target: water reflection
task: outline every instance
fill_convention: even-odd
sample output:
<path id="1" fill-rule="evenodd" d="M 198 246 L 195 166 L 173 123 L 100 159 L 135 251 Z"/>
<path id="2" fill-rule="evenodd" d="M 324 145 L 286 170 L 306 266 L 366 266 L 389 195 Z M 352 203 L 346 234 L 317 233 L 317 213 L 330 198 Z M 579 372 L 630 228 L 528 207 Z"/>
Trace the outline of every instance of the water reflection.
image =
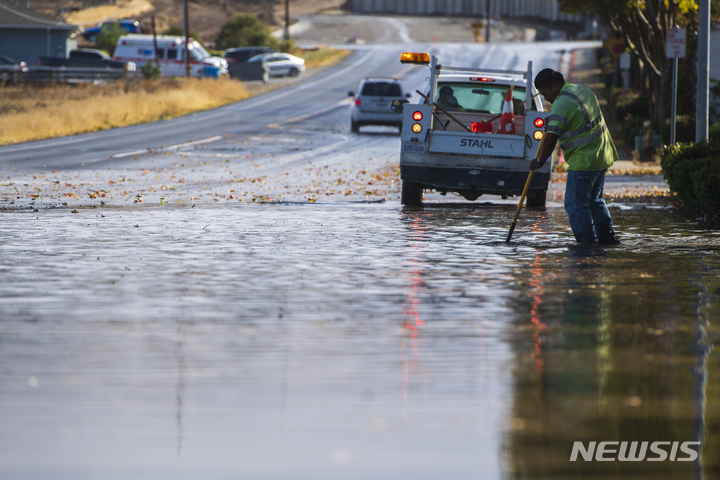
<path id="1" fill-rule="evenodd" d="M 524 212 L 510 245 L 504 244 L 513 207 L 436 205 L 419 210 L 402 210 L 396 205 L 313 205 L 108 209 L 0 215 L 0 478 L 124 478 L 456 478 L 713 478 L 718 475 L 720 366 L 712 347 L 720 338 L 716 320 L 720 311 L 718 232 L 700 230 L 662 210 L 636 209 L 612 211 L 625 244 L 607 249 L 567 248 L 572 238 L 562 209 Z M 687 441 L 702 440 L 702 462 L 568 462 L 573 441 Z"/>

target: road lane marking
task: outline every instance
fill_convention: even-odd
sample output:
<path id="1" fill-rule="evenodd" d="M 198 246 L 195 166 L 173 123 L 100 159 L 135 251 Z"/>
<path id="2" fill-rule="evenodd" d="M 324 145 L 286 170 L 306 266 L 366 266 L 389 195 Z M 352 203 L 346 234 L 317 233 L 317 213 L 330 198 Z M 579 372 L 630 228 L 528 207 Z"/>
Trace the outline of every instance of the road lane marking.
<path id="1" fill-rule="evenodd" d="M 201 140 L 193 141 L 185 143 L 168 146 L 157 149 L 156 151 L 172 151 L 181 149 L 189 146 L 193 146 L 198 145 L 215 142 L 223 138 L 222 136 L 214 136 L 209 138 Z"/>
<path id="2" fill-rule="evenodd" d="M 205 139 L 194 141 L 153 149 L 152 148 L 136 150 L 130 152 L 126 152 L 109 156 L 110 159 L 117 159 L 137 155 L 165 151 L 175 151 L 186 147 L 215 142 L 223 138 L 222 136 L 216 136 Z"/>
<path id="3" fill-rule="evenodd" d="M 327 107 L 302 115 L 288 119 L 283 122 L 284 124 L 295 123 L 316 116 L 318 116 L 331 111 L 337 108 L 346 104 L 350 104 L 353 100 L 349 97 L 342 100 L 331 105 Z"/>
<path id="4" fill-rule="evenodd" d="M 148 153 L 148 149 L 140 149 L 142 150 L 137 150 L 129 152 L 127 152 L 119 154 L 111 155 L 111 158 L 117 159 L 118 158 L 122 158 L 126 157 L 140 154 L 144 153 Z"/>

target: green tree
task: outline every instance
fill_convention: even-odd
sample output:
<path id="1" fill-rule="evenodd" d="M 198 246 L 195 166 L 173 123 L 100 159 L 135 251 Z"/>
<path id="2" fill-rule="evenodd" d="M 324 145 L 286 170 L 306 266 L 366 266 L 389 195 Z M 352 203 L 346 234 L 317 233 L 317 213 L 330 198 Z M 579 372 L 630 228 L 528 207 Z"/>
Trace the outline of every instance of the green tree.
<path id="1" fill-rule="evenodd" d="M 102 50 L 107 51 L 110 56 L 112 56 L 117 45 L 118 39 L 122 36 L 128 33 L 126 29 L 124 29 L 117 23 L 112 23 L 108 24 L 104 24 L 98 37 L 96 43 L 96 48 Z"/>
<path id="2" fill-rule="evenodd" d="M 687 28 L 688 50 L 688 59 L 696 59 L 697 45 L 695 38 L 697 31 L 697 17 L 698 5 L 697 0 L 561 0 L 565 11 L 572 13 L 580 11 L 584 11 L 594 14 L 611 33 L 624 39 L 627 49 L 631 52 L 641 75 L 633 83 L 648 96 L 650 116 L 660 125 L 665 118 L 667 110 L 667 100 L 670 96 L 671 78 L 671 60 L 666 58 L 666 31 L 676 26 Z M 687 77 L 685 83 L 691 83 L 684 91 L 694 91 L 694 69 L 686 68 Z M 718 0 L 711 0 L 713 11 L 718 12 Z"/>
<path id="3" fill-rule="evenodd" d="M 176 25 L 172 25 L 161 34 L 163 35 L 184 37 L 184 28 Z M 204 47 L 204 45 L 199 34 L 194 30 L 190 28 L 189 32 L 189 37 L 195 40 L 199 43 Z"/>
<path id="4" fill-rule="evenodd" d="M 279 43 L 277 39 L 272 36 L 270 29 L 259 20 L 255 15 L 247 14 L 242 14 L 237 16 L 222 26 L 221 30 L 216 39 L 215 48 L 220 49 L 224 49 L 249 46 L 267 46 L 274 49 L 279 48 Z"/>

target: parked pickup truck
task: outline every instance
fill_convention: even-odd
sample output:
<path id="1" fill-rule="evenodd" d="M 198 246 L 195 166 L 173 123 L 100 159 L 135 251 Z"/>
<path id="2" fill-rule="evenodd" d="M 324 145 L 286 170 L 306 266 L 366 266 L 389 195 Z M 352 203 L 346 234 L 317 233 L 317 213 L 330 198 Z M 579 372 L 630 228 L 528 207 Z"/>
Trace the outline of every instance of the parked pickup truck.
<path id="1" fill-rule="evenodd" d="M 401 203 L 405 205 L 421 205 L 423 189 L 433 189 L 441 194 L 456 193 L 472 201 L 484 194 L 499 195 L 504 198 L 521 195 L 529 173 L 529 164 L 534 157 L 544 133 L 544 128 L 549 112 L 544 112 L 542 102 L 532 82 L 532 61 L 526 71 L 491 70 L 440 65 L 437 58 L 426 53 L 406 53 L 402 54 L 401 62 L 430 66 L 430 74 L 419 104 L 404 104 L 397 100 L 392 105 L 393 110 L 402 112 L 400 167 L 402 183 Z M 551 172 L 551 161 L 535 171 L 528 195 L 528 206 L 544 206 Z"/>
<path id="2" fill-rule="evenodd" d="M 38 57 L 37 62 L 37 66 L 44 66 L 59 67 L 63 66 L 68 67 L 103 68 L 103 67 L 116 68 L 120 68 L 129 71 L 136 71 L 136 66 L 134 62 L 114 60 L 105 53 L 99 50 L 91 49 L 77 49 L 69 52 L 68 58 L 52 57 Z"/>

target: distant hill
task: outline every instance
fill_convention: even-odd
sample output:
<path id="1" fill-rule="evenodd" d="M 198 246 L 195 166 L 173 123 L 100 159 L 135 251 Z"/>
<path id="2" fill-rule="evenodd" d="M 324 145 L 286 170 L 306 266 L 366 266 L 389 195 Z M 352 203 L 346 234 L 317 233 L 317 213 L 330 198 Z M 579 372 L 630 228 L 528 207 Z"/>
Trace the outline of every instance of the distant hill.
<path id="1" fill-rule="evenodd" d="M 119 0 L 102 2 L 74 0 L 31 0 L 31 8 L 37 11 L 58 17 L 68 22 L 85 27 L 95 25 L 104 20 L 115 18 L 133 18 L 139 21 L 149 33 L 151 15 L 155 16 L 156 30 L 160 33 L 170 26 L 183 24 L 183 0 Z M 279 28 L 284 20 L 285 0 L 190 0 L 189 6 L 190 28 L 198 33 L 206 43 L 212 43 L 219 32 L 222 25 L 237 14 L 250 13 L 257 15 L 261 20 L 272 28 Z M 343 0 L 290 0 L 290 16 L 296 18 L 301 15 L 338 10 L 347 2 Z"/>

